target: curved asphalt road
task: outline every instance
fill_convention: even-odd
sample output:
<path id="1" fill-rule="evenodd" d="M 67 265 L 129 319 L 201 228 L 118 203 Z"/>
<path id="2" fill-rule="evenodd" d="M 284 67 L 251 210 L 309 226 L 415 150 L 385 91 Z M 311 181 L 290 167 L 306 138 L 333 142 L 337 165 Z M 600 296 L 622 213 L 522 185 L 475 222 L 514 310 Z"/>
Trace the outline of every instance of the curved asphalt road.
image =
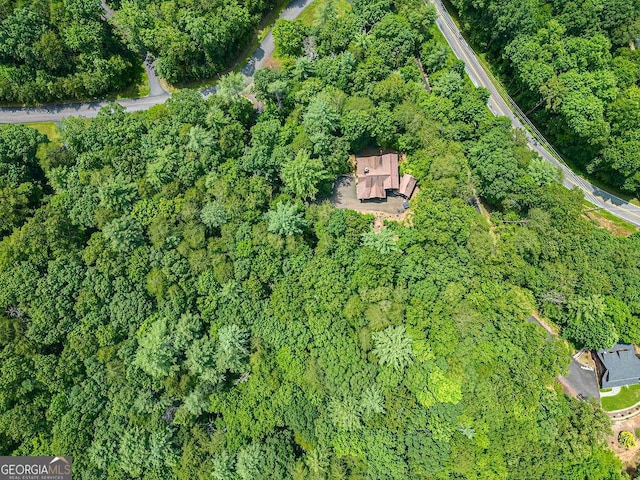
<path id="1" fill-rule="evenodd" d="M 489 89 L 490 95 L 488 106 L 494 114 L 505 116 L 510 119 L 514 127 L 525 131 L 531 149 L 562 170 L 564 176 L 563 183 L 568 188 L 579 188 L 589 202 L 640 228 L 640 208 L 625 201 L 593 185 L 576 174 L 560 160 L 560 156 L 524 115 L 512 99 L 507 98 L 508 102 L 501 96 L 487 73 L 480 64 L 474 52 L 465 41 L 440 0 L 433 0 L 438 14 L 436 23 L 458 58 L 465 63 L 467 73 L 474 84 Z M 95 117 L 100 109 L 110 102 L 97 101 L 87 103 L 65 104 L 26 108 L 8 107 L 0 108 L 0 123 L 21 123 L 51 121 L 57 122 L 66 117 L 73 116 Z M 169 96 L 161 87 L 148 56 L 144 63 L 150 85 L 150 95 L 144 98 L 117 100 L 129 111 L 144 110 L 166 101 Z M 275 48 L 273 37 L 270 30 L 242 71 L 249 84 L 255 71 L 263 66 L 265 62 L 272 54 Z M 296 18 L 313 0 L 294 0 L 278 17 L 291 20 Z M 107 19 L 113 14 L 112 10 L 102 1 Z M 216 87 L 200 90 L 204 97 L 214 92 Z"/>
<path id="2" fill-rule="evenodd" d="M 58 122 L 64 118 L 71 116 L 83 116 L 89 118 L 95 117 L 101 108 L 112 102 L 106 101 L 97 101 L 93 102 L 60 104 L 37 107 L 0 107 L 0 123 Z M 130 112 L 148 109 L 155 105 L 163 103 L 169 98 L 170 94 L 165 91 L 161 87 L 150 59 L 147 57 L 144 62 L 144 67 L 149 79 L 150 89 L 150 94 L 144 98 L 116 100 L 116 102 Z M 254 72 L 263 66 L 265 62 L 273 53 L 275 49 L 274 41 L 270 30 L 241 72 L 247 79 L 247 83 L 251 82 Z M 294 0 L 283 10 L 278 18 L 292 20 L 296 18 L 314 0 Z M 105 12 L 105 17 L 110 18 L 114 12 L 102 1 Z M 216 91 L 215 87 L 200 90 L 204 97 Z"/>
<path id="3" fill-rule="evenodd" d="M 561 169 L 564 175 L 563 183 L 568 189 L 577 188 L 583 192 L 585 199 L 594 205 L 640 228 L 640 208 L 597 187 L 576 174 L 565 164 L 560 160 L 560 156 L 533 125 L 510 97 L 503 98 L 494 85 L 491 78 L 483 68 L 473 50 L 464 39 L 440 0 L 431 0 L 435 6 L 438 14 L 436 24 L 453 50 L 456 56 L 465 63 L 466 71 L 472 82 L 478 87 L 484 87 L 491 93 L 487 104 L 492 113 L 509 118 L 515 128 L 524 130 L 529 143 L 529 148 L 554 165 Z"/>

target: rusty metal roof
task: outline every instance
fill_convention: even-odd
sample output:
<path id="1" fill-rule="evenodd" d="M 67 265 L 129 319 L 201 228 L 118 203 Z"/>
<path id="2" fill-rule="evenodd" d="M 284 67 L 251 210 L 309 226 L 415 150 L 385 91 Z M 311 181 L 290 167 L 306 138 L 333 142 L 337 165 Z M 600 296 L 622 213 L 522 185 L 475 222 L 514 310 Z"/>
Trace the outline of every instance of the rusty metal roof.
<path id="1" fill-rule="evenodd" d="M 386 198 L 386 190 L 394 189 L 398 189 L 400 185 L 398 167 L 398 153 L 387 153 L 382 155 L 356 157 L 357 189 L 357 198 L 361 200 L 376 198 Z"/>

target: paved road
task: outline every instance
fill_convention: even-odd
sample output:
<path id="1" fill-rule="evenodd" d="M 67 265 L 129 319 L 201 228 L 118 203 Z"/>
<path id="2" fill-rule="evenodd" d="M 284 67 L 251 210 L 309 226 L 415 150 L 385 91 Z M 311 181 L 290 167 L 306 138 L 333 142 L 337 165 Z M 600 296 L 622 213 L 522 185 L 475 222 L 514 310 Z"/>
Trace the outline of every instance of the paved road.
<path id="1" fill-rule="evenodd" d="M 266 60 L 273 54 L 275 47 L 271 29 L 270 30 L 258 48 L 254 53 L 252 57 L 242 70 L 242 72 L 247 78 L 252 78 L 255 71 L 263 67 Z M 285 8 L 279 17 L 281 19 L 293 20 L 297 18 L 304 9 L 314 1 L 312 0 L 294 0 Z"/>
<path id="2" fill-rule="evenodd" d="M 100 109 L 110 102 L 96 100 L 95 102 L 52 105 L 37 107 L 0 107 L 0 123 L 58 122 L 66 117 L 73 116 L 95 117 Z M 148 56 L 144 63 L 145 69 L 149 78 L 150 90 L 150 96 L 137 99 L 128 99 L 116 100 L 119 104 L 125 107 L 127 111 L 136 111 L 148 109 L 155 105 L 163 103 L 171 96 L 162 89 Z M 266 60 L 273 54 L 275 47 L 273 38 L 270 30 L 241 72 L 247 77 L 247 83 L 250 83 L 255 71 L 263 66 Z M 314 0 L 294 0 L 283 11 L 278 18 L 293 20 Z M 114 12 L 102 1 L 106 19 L 110 17 Z M 215 87 L 201 90 L 204 96 L 215 92 Z"/>
<path id="3" fill-rule="evenodd" d="M 542 157 L 562 170 L 564 176 L 563 183 L 568 189 L 577 188 L 583 192 L 585 199 L 594 205 L 640 228 L 640 207 L 631 204 L 593 185 L 573 172 L 570 168 L 558 159 L 560 157 L 519 108 L 511 98 L 505 99 L 500 95 L 488 73 L 484 70 L 472 48 L 466 42 L 440 0 L 431 0 L 435 6 L 438 14 L 436 24 L 453 50 L 457 57 L 465 63 L 466 71 L 474 85 L 486 88 L 490 93 L 488 104 L 489 109 L 496 115 L 504 116 L 510 119 L 514 127 L 525 131 L 529 144 L 529 148 L 535 151 Z"/>

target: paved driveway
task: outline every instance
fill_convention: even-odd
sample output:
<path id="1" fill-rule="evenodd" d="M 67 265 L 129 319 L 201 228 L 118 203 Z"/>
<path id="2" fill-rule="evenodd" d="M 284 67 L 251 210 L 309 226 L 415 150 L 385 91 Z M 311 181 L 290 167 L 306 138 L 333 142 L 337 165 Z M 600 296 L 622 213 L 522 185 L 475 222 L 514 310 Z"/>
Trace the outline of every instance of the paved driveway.
<path id="1" fill-rule="evenodd" d="M 591 397 L 600 400 L 599 389 L 596 377 L 595 372 L 581 368 L 581 364 L 572 358 L 569 368 L 569 374 L 565 377 L 563 377 L 572 389 L 576 392 L 578 396 Z"/>

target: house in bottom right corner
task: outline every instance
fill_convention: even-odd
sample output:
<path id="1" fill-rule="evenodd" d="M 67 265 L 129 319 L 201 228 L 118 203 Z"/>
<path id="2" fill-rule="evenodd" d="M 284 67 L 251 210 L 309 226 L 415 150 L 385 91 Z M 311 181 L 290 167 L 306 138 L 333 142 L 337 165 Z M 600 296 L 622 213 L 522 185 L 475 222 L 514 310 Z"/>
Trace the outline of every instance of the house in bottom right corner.
<path id="1" fill-rule="evenodd" d="M 610 349 L 604 349 L 597 351 L 596 360 L 598 374 L 598 378 L 600 382 L 600 388 L 607 388 L 620 387 L 640 383 L 640 359 L 637 355 L 633 345 L 617 343 Z"/>

